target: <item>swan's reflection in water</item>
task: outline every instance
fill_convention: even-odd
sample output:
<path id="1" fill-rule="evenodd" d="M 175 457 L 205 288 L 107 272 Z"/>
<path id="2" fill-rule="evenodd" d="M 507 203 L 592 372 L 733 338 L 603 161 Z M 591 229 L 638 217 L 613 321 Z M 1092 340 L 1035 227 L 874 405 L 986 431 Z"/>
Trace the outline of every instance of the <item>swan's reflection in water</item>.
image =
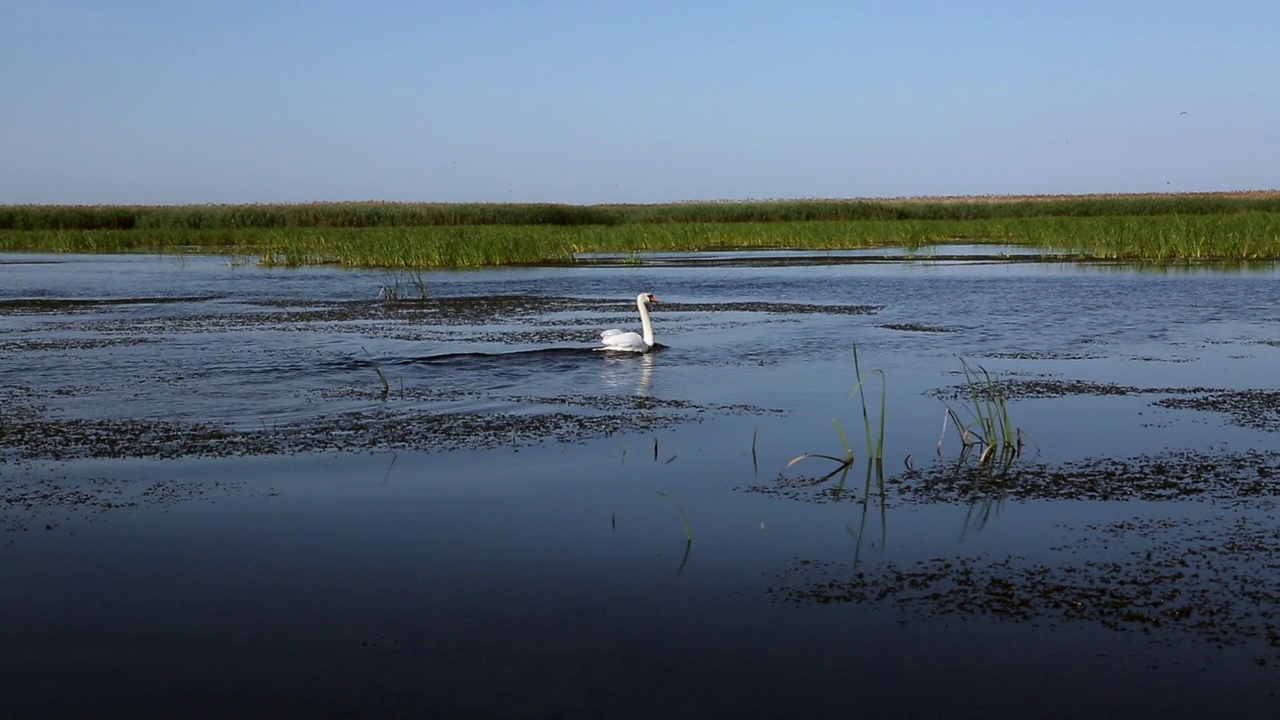
<path id="1" fill-rule="evenodd" d="M 602 382 L 605 387 L 611 390 L 631 393 L 637 396 L 646 397 L 650 396 L 653 370 L 656 356 L 652 353 L 639 354 L 629 353 L 625 355 L 617 354 L 606 356 L 602 372 Z"/>

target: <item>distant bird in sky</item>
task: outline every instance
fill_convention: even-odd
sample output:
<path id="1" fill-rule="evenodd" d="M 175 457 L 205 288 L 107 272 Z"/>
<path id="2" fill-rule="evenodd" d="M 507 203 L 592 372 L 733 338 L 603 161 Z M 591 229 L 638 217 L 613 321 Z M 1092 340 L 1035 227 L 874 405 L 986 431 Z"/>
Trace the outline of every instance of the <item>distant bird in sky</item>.
<path id="1" fill-rule="evenodd" d="M 1180 115 L 1187 115 L 1187 111 L 1183 111 L 1178 114 Z"/>

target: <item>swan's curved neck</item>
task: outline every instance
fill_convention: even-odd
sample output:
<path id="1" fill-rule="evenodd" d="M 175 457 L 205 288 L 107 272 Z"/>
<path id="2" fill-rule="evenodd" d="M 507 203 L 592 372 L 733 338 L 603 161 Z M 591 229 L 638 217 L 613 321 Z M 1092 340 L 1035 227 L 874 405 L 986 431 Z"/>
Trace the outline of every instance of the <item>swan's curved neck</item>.
<path id="1" fill-rule="evenodd" d="M 643 298 L 637 298 L 637 304 L 642 323 L 643 339 L 646 344 L 652 346 L 654 343 L 654 334 L 647 304 Z"/>

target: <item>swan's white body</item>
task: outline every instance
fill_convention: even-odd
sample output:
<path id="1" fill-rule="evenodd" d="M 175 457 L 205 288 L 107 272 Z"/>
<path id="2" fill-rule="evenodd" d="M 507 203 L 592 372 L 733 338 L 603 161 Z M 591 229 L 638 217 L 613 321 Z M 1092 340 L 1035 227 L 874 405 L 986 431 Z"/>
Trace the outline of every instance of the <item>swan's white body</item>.
<path id="1" fill-rule="evenodd" d="M 633 331 L 629 332 L 617 329 L 604 330 L 601 334 L 603 346 L 594 349 L 604 351 L 613 351 L 647 353 L 654 347 L 654 334 L 648 308 L 650 303 L 658 303 L 657 299 L 647 293 L 642 293 L 637 296 L 636 302 L 642 325 L 643 335 Z"/>

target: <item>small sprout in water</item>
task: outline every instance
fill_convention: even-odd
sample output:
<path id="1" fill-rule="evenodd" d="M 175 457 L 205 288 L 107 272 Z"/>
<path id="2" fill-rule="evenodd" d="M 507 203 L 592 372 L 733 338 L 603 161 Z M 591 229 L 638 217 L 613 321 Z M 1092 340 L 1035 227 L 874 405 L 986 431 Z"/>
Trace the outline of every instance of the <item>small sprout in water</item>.
<path id="1" fill-rule="evenodd" d="M 751 448 L 751 452 L 753 463 L 753 472 L 758 474 L 758 466 L 756 446 L 757 446 L 758 427 L 757 425 L 753 432 Z"/>
<path id="2" fill-rule="evenodd" d="M 387 399 L 390 391 L 390 385 L 385 375 L 370 353 L 362 345 L 361 349 L 366 353 L 377 375 L 382 387 L 380 398 L 383 402 Z"/>

